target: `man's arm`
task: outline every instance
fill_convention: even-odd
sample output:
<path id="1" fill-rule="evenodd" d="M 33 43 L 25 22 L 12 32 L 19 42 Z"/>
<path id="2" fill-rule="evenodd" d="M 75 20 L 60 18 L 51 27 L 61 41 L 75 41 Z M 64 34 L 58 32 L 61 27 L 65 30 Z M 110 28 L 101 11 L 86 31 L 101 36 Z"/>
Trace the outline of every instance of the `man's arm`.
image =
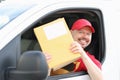
<path id="1" fill-rule="evenodd" d="M 81 54 L 81 58 L 83 61 L 87 69 L 89 75 L 91 79 L 92 80 L 103 80 L 103 77 L 102 72 L 96 65 L 88 56 L 84 50 L 79 43 L 75 42 L 71 45 L 71 48 L 70 48 L 73 53 L 80 53 Z"/>

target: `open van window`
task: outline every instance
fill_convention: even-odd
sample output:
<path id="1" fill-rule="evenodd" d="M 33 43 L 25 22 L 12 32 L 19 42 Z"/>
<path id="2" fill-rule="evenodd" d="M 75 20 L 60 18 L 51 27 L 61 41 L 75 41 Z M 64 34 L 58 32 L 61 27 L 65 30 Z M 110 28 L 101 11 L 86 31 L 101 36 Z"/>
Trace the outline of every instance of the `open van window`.
<path id="1" fill-rule="evenodd" d="M 46 15 L 42 17 L 42 18 L 35 22 L 35 24 L 31 26 L 31 28 L 24 32 L 21 37 L 21 52 L 27 51 L 30 50 L 41 50 L 41 49 L 37 40 L 33 31 L 33 28 L 37 27 L 44 24 L 52 21 L 58 18 L 64 17 L 66 21 L 69 28 L 70 29 L 74 21 L 80 18 L 85 18 L 91 22 L 95 30 L 95 32 L 92 37 L 92 41 L 91 43 L 85 50 L 90 52 L 91 53 L 102 63 L 103 63 L 105 56 L 105 41 L 104 26 L 102 13 L 99 9 L 83 8 L 71 8 L 73 9 L 69 9 L 57 10 Z"/>

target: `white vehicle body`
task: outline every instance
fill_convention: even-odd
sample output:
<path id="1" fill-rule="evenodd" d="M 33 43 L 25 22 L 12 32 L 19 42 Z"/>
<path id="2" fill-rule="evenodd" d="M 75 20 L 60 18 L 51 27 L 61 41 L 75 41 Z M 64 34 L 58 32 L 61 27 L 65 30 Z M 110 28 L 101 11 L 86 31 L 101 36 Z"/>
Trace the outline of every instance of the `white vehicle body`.
<path id="1" fill-rule="evenodd" d="M 0 51 L 9 43 L 18 35 L 20 34 L 26 29 L 35 21 L 39 19 L 48 14 L 57 10 L 71 8 L 93 8 L 101 10 L 103 18 L 104 27 L 105 35 L 105 46 L 106 44 L 105 51 L 105 57 L 104 61 L 102 65 L 102 69 L 103 75 L 105 80 L 120 80 L 120 55 L 119 50 L 120 40 L 119 33 L 120 35 L 119 25 L 120 13 L 120 9 L 118 0 L 91 0 L 93 1 L 87 0 L 40 0 L 35 2 L 38 3 L 35 5 L 38 5 L 34 7 L 27 11 L 26 12 L 15 19 L 0 29 Z M 20 1 L 22 2 L 17 5 L 26 4 L 32 3 L 28 1 L 24 2 Z M 5 16 L 4 15 L 5 19 L 2 21 L 9 21 L 9 17 Z M 7 1 L 0 4 L 2 6 L 3 6 L 7 3 L 8 5 Z M 75 79 L 75 78 L 73 79 L 72 76 L 70 80 L 76 80 Z M 84 80 L 88 80 L 88 78 L 83 78 Z M 0 76 L 1 77 L 0 80 L 5 80 Z M 1 17 L 4 18 L 0 15 L 0 19 L 1 21 Z M 68 80 L 67 78 L 63 78 L 63 79 Z M 1 51 L 0 54 L 2 54 Z M 77 80 L 78 80 L 78 78 L 76 79 Z M 82 80 L 82 78 L 80 79 Z"/>

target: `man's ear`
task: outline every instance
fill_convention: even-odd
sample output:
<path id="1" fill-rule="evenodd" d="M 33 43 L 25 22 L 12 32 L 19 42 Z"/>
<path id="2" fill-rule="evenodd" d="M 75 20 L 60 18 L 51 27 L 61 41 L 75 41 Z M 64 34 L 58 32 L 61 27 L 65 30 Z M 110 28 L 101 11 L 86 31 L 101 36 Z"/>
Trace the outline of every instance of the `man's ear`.
<path id="1" fill-rule="evenodd" d="M 75 33 L 74 32 L 74 30 L 70 30 L 71 34 Z"/>

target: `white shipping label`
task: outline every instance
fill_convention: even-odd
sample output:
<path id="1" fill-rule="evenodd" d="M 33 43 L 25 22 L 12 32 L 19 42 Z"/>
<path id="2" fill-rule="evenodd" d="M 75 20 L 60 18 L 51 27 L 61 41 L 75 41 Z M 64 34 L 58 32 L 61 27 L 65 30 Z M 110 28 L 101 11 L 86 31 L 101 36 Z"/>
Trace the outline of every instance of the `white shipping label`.
<path id="1" fill-rule="evenodd" d="M 44 27 L 44 31 L 46 35 L 48 40 L 54 39 L 67 33 L 67 30 L 66 30 L 64 22 L 59 22 L 55 23 L 46 27 Z"/>

